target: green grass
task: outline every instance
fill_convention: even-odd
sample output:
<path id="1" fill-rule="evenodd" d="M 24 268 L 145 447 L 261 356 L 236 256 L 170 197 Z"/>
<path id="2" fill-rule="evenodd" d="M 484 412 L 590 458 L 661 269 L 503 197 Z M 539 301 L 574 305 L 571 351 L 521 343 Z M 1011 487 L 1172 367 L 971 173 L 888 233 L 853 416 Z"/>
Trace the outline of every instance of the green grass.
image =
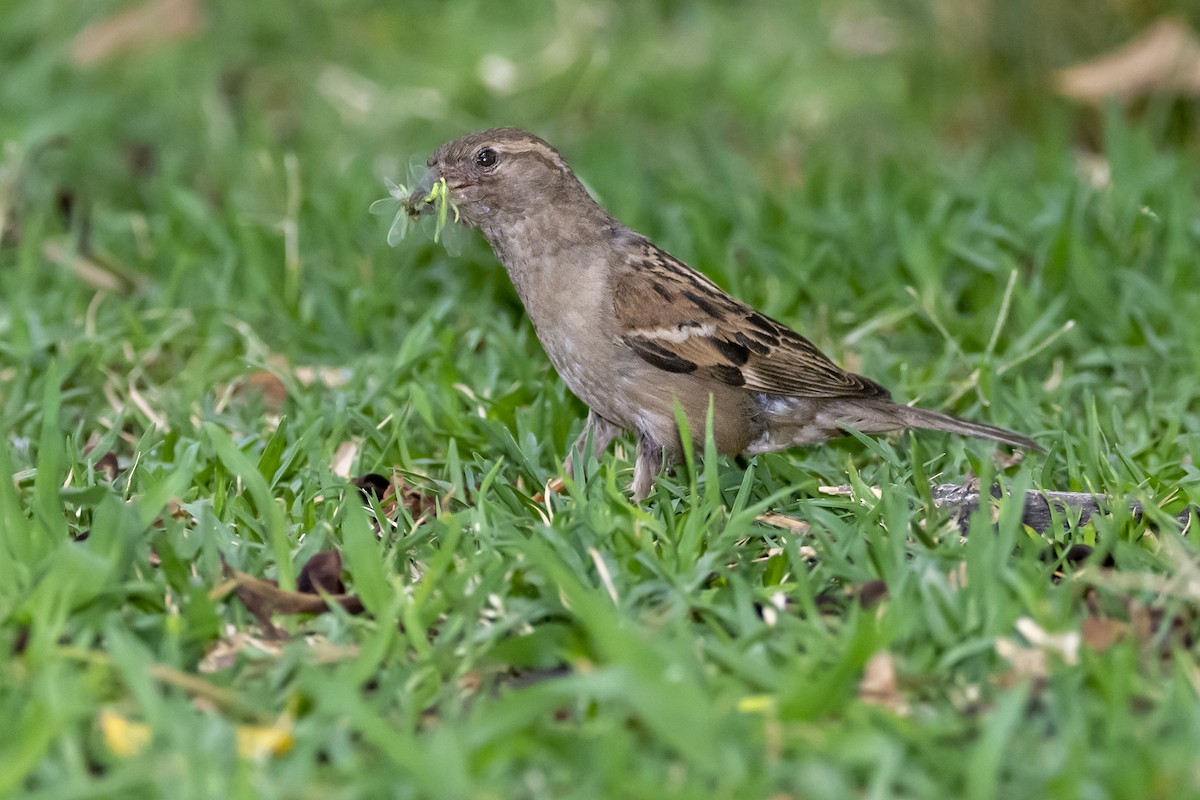
<path id="1" fill-rule="evenodd" d="M 1198 140 L 1179 127 L 1195 108 L 1155 99 L 1131 115 L 1077 109 L 1046 94 L 1046 70 L 1112 47 L 1147 21 L 1101 4 L 998 4 L 961 35 L 926 4 L 801 4 L 793 11 L 688 4 L 464 3 L 206 3 L 203 35 L 80 67 L 70 61 L 73 35 L 124 4 L 12 3 L 0 28 L 0 420 L 0 797 L 819 798 L 953 797 L 1174 798 L 1200 794 L 1197 549 L 1167 518 L 1200 497 L 1200 341 Z M 987 445 L 933 434 L 862 442 L 853 438 L 737 464 L 709 457 L 665 480 L 645 505 L 628 503 L 629 442 L 545 504 L 534 498 L 554 476 L 585 412 L 552 373 L 504 275 L 480 239 L 462 236 L 458 256 L 416 234 L 393 250 L 369 205 L 444 139 L 500 123 L 527 126 L 557 145 L 612 213 L 904 398 L 1037 435 L 1049 452 L 1005 465 Z M 1018 505 L 1003 498 L 961 537 L 927 501 L 928 482 L 961 482 L 973 474 L 1013 489 L 1102 491 L 1152 508 L 1149 524 L 1120 514 L 1041 537 L 1021 527 Z M 291 586 L 310 555 L 336 548 L 368 613 L 274 618 L 291 639 L 271 643 L 236 596 L 214 592 L 230 568 Z M 350 452 L 349 476 L 397 471 L 441 504 L 421 525 L 403 511 L 375 537 L 373 516 L 334 461 Z M 834 43 L 852 21 L 887 11 L 898 45 L 884 55 L 852 55 Z M 291 718 L 295 744 L 278 758 L 239 758 L 235 730 Z M 1048 633 L 1075 633 L 1112 618 L 1125 627 L 1109 648 L 1090 635 L 1074 660 L 1028 641 L 1029 620 Z M 132 756 L 114 754 L 98 726 L 105 711 L 150 728 L 149 744 Z M 891 657 L 897 681 L 878 704 L 860 689 L 865 670 Z M 1112 183 L 1099 189 L 1080 176 L 1080 153 L 1097 140 Z M 517 65 L 515 85 L 490 90 L 480 73 L 499 56 Z M 1042 557 L 1072 542 L 1098 548 L 1081 570 Z M 756 519 L 769 509 L 808 524 L 792 531 Z M 1042 653 L 1044 668 L 1005 659 L 1014 646 Z M 879 580 L 888 592 L 878 604 L 857 599 Z M 847 484 L 853 496 L 826 496 L 817 487 Z M 114 478 L 99 461 L 110 450 L 121 468 Z"/>

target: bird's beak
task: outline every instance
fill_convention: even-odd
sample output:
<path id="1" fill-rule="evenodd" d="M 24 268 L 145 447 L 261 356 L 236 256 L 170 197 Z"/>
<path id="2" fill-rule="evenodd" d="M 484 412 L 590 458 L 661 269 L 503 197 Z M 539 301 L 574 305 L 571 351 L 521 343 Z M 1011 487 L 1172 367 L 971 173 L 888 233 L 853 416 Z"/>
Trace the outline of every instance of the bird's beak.
<path id="1" fill-rule="evenodd" d="M 424 213 L 434 213 L 436 209 L 435 204 L 430 196 L 434 186 L 441 177 L 440 173 L 437 169 L 429 168 L 423 177 L 413 188 L 403 204 L 410 216 L 415 217 Z"/>

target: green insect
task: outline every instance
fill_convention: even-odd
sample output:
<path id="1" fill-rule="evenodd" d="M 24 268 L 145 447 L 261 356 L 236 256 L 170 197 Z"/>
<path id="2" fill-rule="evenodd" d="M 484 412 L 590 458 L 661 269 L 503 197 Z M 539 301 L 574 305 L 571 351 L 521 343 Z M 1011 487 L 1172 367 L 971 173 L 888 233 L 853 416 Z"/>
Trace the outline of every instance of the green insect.
<path id="1" fill-rule="evenodd" d="M 391 212 L 395 206 L 395 215 L 387 235 L 388 246 L 396 246 L 407 234 L 409 214 L 405 204 L 409 193 L 407 187 L 385 178 L 385 184 L 388 190 L 389 196 L 373 202 L 369 208 L 369 212 L 376 215 L 384 215 Z"/>
<path id="2" fill-rule="evenodd" d="M 433 203 L 436 209 L 437 219 L 434 235 L 434 241 L 438 242 L 443 231 L 446 227 L 449 215 L 449 211 L 453 210 L 454 222 L 458 223 L 460 219 L 459 211 L 450 199 L 446 179 L 442 177 L 434 183 L 428 194 L 420 202 L 425 204 Z M 412 213 L 416 213 L 415 209 Z"/>
<path id="3" fill-rule="evenodd" d="M 390 246 L 396 246 L 406 235 L 412 218 L 417 216 L 423 206 L 433 204 L 436 215 L 436 222 L 434 232 L 434 241 L 439 242 L 450 218 L 451 210 L 455 224 L 460 220 L 459 211 L 450 199 L 447 183 L 444 177 L 433 183 L 426 194 L 418 200 L 414 198 L 422 191 L 423 187 L 420 183 L 410 191 L 407 187 L 384 178 L 390 196 L 373 202 L 369 209 L 372 214 L 387 214 L 396 206 L 395 216 L 387 235 L 387 241 Z"/>

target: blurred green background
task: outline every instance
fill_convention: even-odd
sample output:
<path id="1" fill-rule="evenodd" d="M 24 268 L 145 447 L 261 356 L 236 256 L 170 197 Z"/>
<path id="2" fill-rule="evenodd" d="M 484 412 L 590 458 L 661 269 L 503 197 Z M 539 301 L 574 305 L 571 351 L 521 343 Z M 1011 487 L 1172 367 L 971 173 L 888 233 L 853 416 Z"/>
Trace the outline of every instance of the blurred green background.
<path id="1" fill-rule="evenodd" d="M 337 362 L 394 348 L 434 304 L 449 304 L 448 323 L 504 312 L 519 329 L 516 299 L 481 242 L 465 235 L 461 259 L 419 242 L 389 251 L 367 205 L 448 137 L 495 125 L 525 126 L 558 145 L 612 213 L 861 369 L 886 378 L 901 396 L 954 400 L 989 377 L 995 361 L 1025 359 L 1035 346 L 1048 346 L 1030 366 L 1007 374 L 1004 386 L 1028 406 L 1021 379 L 1136 396 L 1129 408 L 1166 403 L 1168 415 L 1194 414 L 1194 327 L 1192 188 L 1180 172 L 1196 159 L 1195 99 L 1167 90 L 1101 106 L 1056 97 L 1054 70 L 1097 57 L 1182 6 L 1096 1 L 1074 3 L 954 2 L 739 4 L 516 3 L 501 10 L 470 2 L 393 4 L 350 2 L 242 5 L 167 0 L 144 4 L 12 3 L 0 34 L 3 160 L 5 356 L 14 367 L 38 362 L 77 331 L 91 302 L 100 328 L 136 310 L 188 309 L 194 342 L 166 348 L 145 370 L 150 378 L 229 380 L 247 346 L 220 319 L 233 313 L 269 351 L 297 361 Z M 1001 412 L 995 421 L 1034 431 L 1070 425 L 1087 396 L 1044 393 L 1043 411 Z M 1147 350 L 1097 372 L 1062 367 L 1157 342 L 1181 359 L 1177 376 Z M 992 335 L 1000 298 L 1014 269 L 1019 279 L 1002 329 Z M 965 353 L 956 364 L 931 355 L 930 345 Z M 1072 324 L 1070 357 L 1054 333 Z M 82 283 L 74 272 L 100 269 Z"/>
<path id="2" fill-rule="evenodd" d="M 5 0 L 0 7 L 0 460 L 0 570 L 0 717 L 0 796 L 453 797 L 1182 797 L 1197 792 L 1196 549 L 1166 518 L 1200 497 L 1200 312 L 1197 112 L 1200 9 L 1190 2 L 978 0 L 770 3 L 701 2 L 65 2 Z M 1020 461 L 947 437 L 837 443 L 669 477 L 645 508 L 624 501 L 629 462 L 620 451 L 549 505 L 541 499 L 585 413 L 551 372 L 504 273 L 480 239 L 460 235 L 455 254 L 418 233 L 393 250 L 368 206 L 444 140 L 498 124 L 526 127 L 556 145 L 611 213 L 898 395 L 1038 436 L 1049 452 Z M 1014 487 L 1104 492 L 1145 502 L 1151 522 L 1123 516 L 1035 536 L 1008 510 L 964 540 L 927 503 L 926 484 L 999 474 Z M 349 580 L 372 614 L 279 621 L 295 638 L 280 650 L 232 643 L 256 622 L 235 600 L 209 597 L 230 566 L 284 582 L 317 550 L 345 550 Z M 347 482 L 352 475 L 396 470 L 446 506 L 422 525 L 400 510 L 375 539 Z M 1119 623 L 1119 641 L 1070 660 L 1021 638 L 1044 662 L 1024 667 L 1000 654 L 1022 618 L 1067 633 Z M 296 721 L 294 750 L 266 763 L 238 758 L 232 727 L 283 716 Z M 153 742 L 125 759 L 96 727 L 103 708 L 150 726 Z M 1064 579 L 1063 547 L 1083 543 L 1113 558 L 1115 577 Z M 1120 97 L 1064 97 L 1062 70 L 1076 65 Z M 863 675 L 875 655 L 896 666 L 883 703 L 864 697 Z M 864 610 L 855 588 L 883 580 L 888 600 Z M 768 506 L 801 521 L 786 533 L 754 517 Z M 1164 21 L 1185 43 L 1138 39 Z M 853 497 L 822 497 L 821 484 L 852 484 Z M 326 664 L 304 644 L 319 639 L 338 653 Z M 234 654 L 217 670 L 203 666 L 222 647 Z M 1125 60 L 1092 61 L 1125 46 Z"/>

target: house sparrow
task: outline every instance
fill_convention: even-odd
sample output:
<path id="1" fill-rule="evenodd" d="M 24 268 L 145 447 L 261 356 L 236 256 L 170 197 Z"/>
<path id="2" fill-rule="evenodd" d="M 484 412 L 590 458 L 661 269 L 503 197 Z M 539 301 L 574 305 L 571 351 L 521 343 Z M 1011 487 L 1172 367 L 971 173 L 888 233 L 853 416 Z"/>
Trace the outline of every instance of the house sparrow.
<path id="1" fill-rule="evenodd" d="M 864 377 L 842 370 L 801 335 L 725 293 L 716 284 L 609 215 L 587 192 L 560 154 L 542 139 L 520 129 L 496 128 L 444 143 L 428 160 L 428 172 L 405 202 L 410 215 L 433 212 L 439 191 L 452 204 L 461 223 L 480 230 L 507 271 L 549 359 L 570 390 L 591 410 L 571 455 L 582 452 L 590 436 L 597 458 L 620 431 L 632 431 L 638 439 L 632 495 L 636 502 L 649 496 L 656 473 L 680 460 L 683 451 L 675 412 L 678 400 L 698 446 L 702 446 L 707 412 L 712 403 L 715 444 L 721 454 L 758 454 L 842 436 L 846 426 L 871 434 L 920 427 L 989 439 L 1018 447 L 1040 449 L 1030 438 L 1006 430 L 894 402 L 885 388 Z"/>

